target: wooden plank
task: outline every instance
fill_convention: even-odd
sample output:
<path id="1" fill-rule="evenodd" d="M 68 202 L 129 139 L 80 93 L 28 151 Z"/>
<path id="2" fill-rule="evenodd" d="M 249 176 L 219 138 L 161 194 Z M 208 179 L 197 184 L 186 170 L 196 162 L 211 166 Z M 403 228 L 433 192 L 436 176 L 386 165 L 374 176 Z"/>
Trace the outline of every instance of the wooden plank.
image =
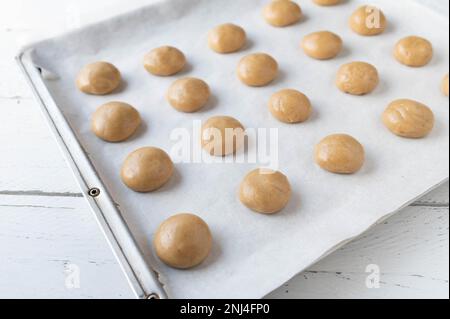
<path id="1" fill-rule="evenodd" d="M 6 290 L 0 289 L 0 297 L 18 297 L 108 298 L 131 297 L 131 293 L 105 241 L 96 226 L 83 198 L 28 196 L 0 196 L 0 256 L 8 256 L 0 264 L 0 283 L 13 287 Z M 447 207 L 411 207 L 394 216 L 384 223 L 377 226 L 356 240 L 312 267 L 270 295 L 277 298 L 352 298 L 409 297 L 413 298 L 448 297 L 448 279 L 449 219 Z M 82 284 L 80 289 L 69 290 L 64 287 L 64 267 L 69 264 L 80 265 L 82 276 Z M 379 264 L 381 272 L 381 289 L 366 289 L 365 282 L 367 275 L 364 270 L 368 264 Z"/>
<path id="2" fill-rule="evenodd" d="M 123 275 L 84 200 L 80 198 L 46 197 L 27 197 L 9 196 L 0 196 L 0 254 L 2 258 L 0 264 L 0 298 L 132 298 L 132 293 Z M 74 265 L 80 269 L 80 289 L 68 289 L 65 284 L 68 275 L 65 271 Z"/>
<path id="3" fill-rule="evenodd" d="M 1 100 L 0 115 L 2 122 L 2 129 L 5 133 L 0 135 L 0 153 L 2 157 L 0 164 L 0 191 L 35 191 L 69 193 L 80 193 L 79 189 L 56 144 L 34 101 L 30 100 L 12 100 Z"/>
<path id="4" fill-rule="evenodd" d="M 385 222 L 375 227 L 353 242 L 316 264 L 306 272 L 299 275 L 268 297 L 275 298 L 449 298 L 449 212 L 448 207 L 409 207 Z M 381 273 L 379 289 L 368 289 L 366 285 L 367 276 L 366 267 L 374 263 L 379 266 Z"/>
<path id="5" fill-rule="evenodd" d="M 422 205 L 423 206 L 448 206 L 449 202 L 449 184 L 447 181 L 445 184 L 440 187 L 439 187 L 423 197 L 414 204 L 414 205 L 418 206 Z"/>

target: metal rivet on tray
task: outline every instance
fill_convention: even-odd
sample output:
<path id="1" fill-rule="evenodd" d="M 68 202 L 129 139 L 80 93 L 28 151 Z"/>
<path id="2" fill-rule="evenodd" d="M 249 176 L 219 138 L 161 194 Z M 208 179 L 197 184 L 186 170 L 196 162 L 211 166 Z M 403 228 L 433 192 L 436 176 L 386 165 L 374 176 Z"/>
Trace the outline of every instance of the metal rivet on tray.
<path id="1" fill-rule="evenodd" d="M 89 196 L 94 197 L 98 197 L 100 194 L 100 189 L 98 188 L 91 188 L 90 190 L 89 188 L 88 194 Z"/>
<path id="2" fill-rule="evenodd" d="M 148 301 L 149 300 L 156 300 L 160 299 L 159 295 L 158 295 L 154 293 L 153 293 L 147 296 Z"/>

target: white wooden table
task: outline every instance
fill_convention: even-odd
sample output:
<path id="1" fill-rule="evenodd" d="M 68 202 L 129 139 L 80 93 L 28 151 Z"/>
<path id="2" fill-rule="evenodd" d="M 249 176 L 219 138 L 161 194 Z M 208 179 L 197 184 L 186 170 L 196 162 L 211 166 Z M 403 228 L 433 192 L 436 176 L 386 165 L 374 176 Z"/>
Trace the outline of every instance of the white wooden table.
<path id="1" fill-rule="evenodd" d="M 153 1 L 149 0 L 64 0 L 2 0 L 0 6 L 0 298 L 132 298 L 128 285 L 93 218 L 43 119 L 13 59 L 21 44 L 54 35 L 84 24 L 108 17 Z M 361 237 L 310 268 L 270 295 L 277 298 L 449 298 L 449 213 L 448 204 L 449 188 L 446 184 Z M 369 289 L 366 285 L 366 266 L 376 264 L 380 270 L 380 289 Z M 72 290 L 66 287 L 67 269 L 71 264 L 80 268 L 80 287 Z M 448 0 L 421 0 L 448 15 Z"/>

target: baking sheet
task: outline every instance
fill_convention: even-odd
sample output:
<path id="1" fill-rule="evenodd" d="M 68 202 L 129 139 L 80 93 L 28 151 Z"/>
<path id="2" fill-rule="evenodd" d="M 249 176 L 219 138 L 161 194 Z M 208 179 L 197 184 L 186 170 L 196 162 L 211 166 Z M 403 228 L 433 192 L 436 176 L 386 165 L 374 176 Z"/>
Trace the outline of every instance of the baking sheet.
<path id="1" fill-rule="evenodd" d="M 373 38 L 363 38 L 352 33 L 347 26 L 348 15 L 363 1 L 347 1 L 341 6 L 326 8 L 316 6 L 309 1 L 301 1 L 306 17 L 300 24 L 284 29 L 275 29 L 265 24 L 260 15 L 262 6 L 268 1 L 258 0 L 235 1 L 217 0 L 168 0 L 108 21 L 34 46 L 34 60 L 37 65 L 53 73 L 46 82 L 50 91 L 124 216 L 149 262 L 160 274 L 169 296 L 176 298 L 259 298 L 276 288 L 340 243 L 361 233 L 376 222 L 448 178 L 449 121 L 448 99 L 439 93 L 440 80 L 448 70 L 448 20 L 411 1 L 372 1 L 383 8 L 391 24 L 385 35 Z M 142 146 L 157 146 L 170 151 L 175 142 L 169 139 L 174 128 L 193 129 L 193 120 L 204 120 L 215 115 L 230 115 L 236 117 L 248 128 L 279 128 L 279 167 L 290 179 L 294 192 L 290 205 L 278 216 L 265 216 L 252 213 L 242 206 L 236 196 L 239 184 L 245 174 L 260 164 L 176 164 L 176 175 L 169 184 L 154 194 L 134 194 L 120 182 L 119 171 L 126 154 Z M 211 227 L 215 241 L 212 254 L 204 264 L 190 271 L 173 270 L 160 263 L 152 254 L 151 238 L 158 225 L 169 216 L 180 212 L 193 212 L 205 219 Z M 358 138 L 367 148 L 367 163 L 361 172 L 352 176 L 332 175 L 316 167 L 312 159 L 313 147 L 324 136 L 337 132 L 348 133 Z M 119 144 L 107 144 L 94 137 L 89 131 L 89 118 L 99 105 L 112 100 L 121 100 L 132 104 L 138 108 L 146 124 L 131 141 Z M 380 117 L 386 105 L 396 98 L 410 98 L 425 102 L 436 113 L 437 123 L 432 135 L 422 140 L 408 140 L 395 137 L 383 127 Z M 107 60 L 118 66 L 127 83 L 118 93 L 105 97 L 84 96 L 75 89 L 74 80 L 81 66 L 96 60 Z M 195 114 L 184 114 L 174 111 L 164 99 L 164 94 L 173 80 L 182 76 L 201 77 L 210 84 L 214 97 L 205 110 Z M 309 122 L 296 126 L 282 124 L 272 118 L 266 107 L 270 95 L 281 88 L 297 88 L 311 98 L 316 113 Z M 334 85 L 335 72 L 340 65 L 353 60 L 362 60 L 373 63 L 379 69 L 382 80 L 380 87 L 370 96 L 355 97 L 342 94 Z M 280 62 L 281 77 L 270 86 L 263 88 L 248 88 L 241 84 L 234 73 L 241 56 L 260 51 L 270 53 Z M 170 79 L 149 76 L 141 65 L 143 55 L 152 48 L 168 44 L 185 51 L 190 65 L 184 73 Z M 400 65 L 391 57 L 392 47 L 399 38 L 412 34 L 424 36 L 433 42 L 437 56 L 427 68 L 411 69 Z M 244 51 L 223 57 L 207 49 L 206 38 L 208 29 L 225 22 L 233 22 L 245 27 L 251 42 Z M 308 58 L 299 50 L 299 41 L 306 33 L 326 29 L 339 33 L 345 41 L 345 52 L 333 61 L 316 61 Z"/>

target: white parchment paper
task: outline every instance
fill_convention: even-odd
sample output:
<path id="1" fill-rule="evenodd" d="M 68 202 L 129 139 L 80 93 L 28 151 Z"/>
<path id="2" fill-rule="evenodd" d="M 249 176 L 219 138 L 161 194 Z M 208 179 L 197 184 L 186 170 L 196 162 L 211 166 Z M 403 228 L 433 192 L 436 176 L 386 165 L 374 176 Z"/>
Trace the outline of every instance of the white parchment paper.
<path id="1" fill-rule="evenodd" d="M 392 213 L 449 177 L 449 100 L 439 92 L 440 81 L 448 71 L 448 20 L 411 1 L 371 1 L 383 9 L 390 22 L 389 30 L 381 36 L 365 38 L 354 34 L 347 26 L 348 17 L 362 1 L 352 0 L 335 7 L 320 7 L 306 0 L 300 2 L 305 14 L 303 21 L 291 27 L 279 29 L 268 26 L 260 16 L 265 0 L 168 0 L 120 17 L 37 45 L 34 56 L 36 64 L 56 74 L 58 78 L 46 81 L 49 89 L 124 215 L 151 265 L 159 272 L 169 295 L 176 298 L 260 298 L 279 286 L 342 242 L 359 234 L 388 214 Z M 157 146 L 169 151 L 175 143 L 169 139 L 173 129 L 183 127 L 192 130 L 193 120 L 204 120 L 215 115 L 228 115 L 238 118 L 247 128 L 279 128 L 280 169 L 289 177 L 294 193 L 289 205 L 280 215 L 268 216 L 251 213 L 237 199 L 237 189 L 244 175 L 259 164 L 177 164 L 175 178 L 162 189 L 152 194 L 135 194 L 120 182 L 119 171 L 124 159 L 131 151 L 144 146 Z M 158 225 L 168 217 L 179 212 L 193 212 L 207 221 L 214 235 L 214 247 L 211 255 L 203 265 L 188 272 L 170 269 L 158 261 L 152 253 L 151 239 Z M 360 173 L 350 176 L 334 175 L 321 170 L 313 162 L 313 146 L 324 137 L 333 133 L 349 133 L 364 143 L 367 153 L 367 163 Z M 410 98 L 424 102 L 434 110 L 437 121 L 435 129 L 429 137 L 421 140 L 409 140 L 396 137 L 383 126 L 380 117 L 388 103 L 397 98 Z M 131 140 L 120 144 L 108 144 L 96 138 L 89 130 L 90 116 L 99 105 L 114 100 L 126 101 L 139 109 L 145 124 Z M 82 65 L 98 60 L 110 61 L 119 67 L 127 83 L 115 94 L 104 97 L 86 96 L 77 91 L 73 81 Z M 210 84 L 214 97 L 206 109 L 196 114 L 177 113 L 165 100 L 164 95 L 171 82 L 182 76 L 200 77 Z M 285 125 L 275 120 L 267 110 L 267 102 L 271 94 L 282 88 L 296 88 L 311 97 L 315 112 L 310 122 L 298 125 Z M 367 61 L 377 66 L 383 81 L 372 95 L 357 97 L 342 94 L 334 85 L 335 73 L 340 65 L 355 60 Z M 241 57 L 252 52 L 268 52 L 280 62 L 281 76 L 271 85 L 264 88 L 249 88 L 240 83 L 235 74 L 236 65 Z M 142 66 L 143 54 L 159 45 L 173 45 L 185 51 L 190 65 L 182 74 L 169 78 L 160 78 L 149 75 Z M 417 69 L 403 67 L 392 58 L 392 48 L 399 38 L 413 34 L 424 36 L 433 42 L 436 56 L 428 67 Z M 345 41 L 345 51 L 333 61 L 315 61 L 305 56 L 299 48 L 300 39 L 308 33 L 326 29 L 339 33 Z M 248 33 L 249 43 L 244 51 L 229 55 L 218 55 L 207 49 L 207 31 L 219 23 L 232 22 L 243 26 Z"/>

